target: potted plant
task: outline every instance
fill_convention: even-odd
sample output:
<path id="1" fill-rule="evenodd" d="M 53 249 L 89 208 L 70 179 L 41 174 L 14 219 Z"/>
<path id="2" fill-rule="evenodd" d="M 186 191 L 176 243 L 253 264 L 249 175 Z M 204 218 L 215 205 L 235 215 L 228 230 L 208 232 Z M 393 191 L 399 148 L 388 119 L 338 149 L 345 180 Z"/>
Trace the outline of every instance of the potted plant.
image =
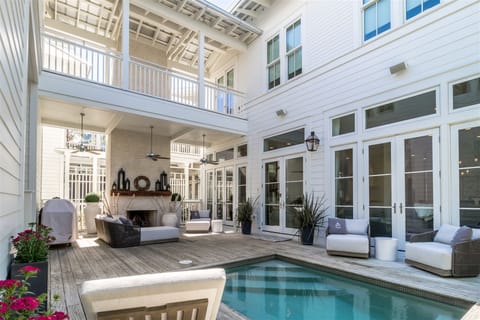
<path id="1" fill-rule="evenodd" d="M 35 277 L 31 279 L 31 286 L 30 291 L 38 295 L 47 291 L 48 279 L 48 253 L 49 243 L 55 239 L 50 236 L 51 228 L 40 224 L 31 223 L 30 228 L 18 233 L 16 237 L 12 239 L 12 245 L 14 249 L 14 257 L 10 267 L 10 277 L 14 278 L 20 274 L 20 270 L 27 265 L 35 267 L 40 270 Z"/>
<path id="2" fill-rule="evenodd" d="M 251 230 L 253 214 L 255 209 L 256 203 L 258 199 L 253 200 L 249 198 L 245 201 L 247 202 L 240 203 L 237 209 L 237 222 L 241 224 L 243 234 L 251 234 Z"/>
<path id="3" fill-rule="evenodd" d="M 31 280 L 35 279 L 41 271 L 39 268 L 30 265 L 26 265 L 19 270 L 18 276 L 21 280 L 0 280 L 0 319 L 6 320 L 27 319 L 35 320 L 48 319 L 60 320 L 69 319 L 68 315 L 61 311 L 53 311 L 50 304 L 46 309 L 48 294 L 44 291 L 38 294 L 32 293 Z M 58 295 L 53 295 L 54 302 L 57 302 L 59 299 Z"/>
<path id="4" fill-rule="evenodd" d="M 182 207 L 182 201 L 181 203 L 182 198 L 180 194 L 174 192 L 171 196 L 169 205 L 168 212 L 165 212 L 162 217 L 162 224 L 166 226 L 178 227 L 181 219 Z"/>
<path id="5" fill-rule="evenodd" d="M 298 206 L 291 207 L 291 210 L 294 210 L 295 221 L 300 235 L 301 243 L 305 245 L 312 245 L 314 237 L 315 229 L 318 229 L 323 223 L 326 217 L 326 209 L 325 204 L 326 200 L 324 196 L 320 198 L 314 196 L 313 191 L 310 195 L 306 193 L 301 199 L 301 204 Z"/>
<path id="6" fill-rule="evenodd" d="M 95 217 L 102 212 L 98 204 L 100 200 L 100 198 L 98 194 L 94 193 L 90 193 L 86 195 L 85 196 L 84 201 L 85 199 L 86 206 L 84 209 L 85 220 L 87 231 L 87 233 L 96 233 L 95 221 Z"/>

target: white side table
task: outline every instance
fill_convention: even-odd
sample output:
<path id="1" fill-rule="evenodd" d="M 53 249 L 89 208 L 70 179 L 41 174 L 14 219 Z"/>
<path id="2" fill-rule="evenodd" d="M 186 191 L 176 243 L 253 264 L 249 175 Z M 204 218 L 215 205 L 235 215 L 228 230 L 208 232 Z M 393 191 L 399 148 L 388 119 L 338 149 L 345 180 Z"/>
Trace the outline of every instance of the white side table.
<path id="1" fill-rule="evenodd" d="M 212 220 L 211 223 L 211 228 L 212 232 L 217 233 L 222 233 L 223 231 L 223 220 Z"/>
<path id="2" fill-rule="evenodd" d="M 397 259 L 396 258 L 398 239 L 394 238 L 384 237 L 375 237 L 375 258 L 379 260 L 390 261 L 394 261 Z"/>

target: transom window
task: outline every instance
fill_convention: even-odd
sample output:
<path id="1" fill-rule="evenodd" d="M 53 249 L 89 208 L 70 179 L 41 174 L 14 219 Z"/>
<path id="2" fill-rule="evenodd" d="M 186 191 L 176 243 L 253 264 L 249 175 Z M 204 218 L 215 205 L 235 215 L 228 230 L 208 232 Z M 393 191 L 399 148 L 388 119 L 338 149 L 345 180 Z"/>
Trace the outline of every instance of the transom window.
<path id="1" fill-rule="evenodd" d="M 221 161 L 232 160 L 234 157 L 234 150 L 233 148 L 229 148 L 229 149 L 224 150 L 216 153 L 216 155 L 217 161 Z"/>
<path id="2" fill-rule="evenodd" d="M 441 0 L 406 0 L 406 18 L 407 20 L 439 4 Z"/>
<path id="3" fill-rule="evenodd" d="M 277 35 L 269 41 L 268 40 L 267 47 L 267 58 L 268 80 L 268 88 L 270 89 L 280 85 L 280 62 L 279 35 Z"/>
<path id="4" fill-rule="evenodd" d="M 264 139 L 264 151 L 269 151 L 287 147 L 304 143 L 304 128 L 292 131 L 282 134 Z"/>
<path id="5" fill-rule="evenodd" d="M 480 78 L 476 78 L 471 80 L 463 82 L 453 85 L 453 109 L 457 109 L 477 104 L 480 104 Z"/>
<path id="6" fill-rule="evenodd" d="M 347 115 L 336 118 L 332 120 L 332 136 L 336 136 L 345 134 L 350 133 L 355 131 L 355 114 L 353 113 L 348 115 Z"/>
<path id="7" fill-rule="evenodd" d="M 390 0 L 363 0 L 363 9 L 364 31 L 364 41 L 368 40 L 390 29 L 391 28 L 390 5 Z"/>
<path id="8" fill-rule="evenodd" d="M 288 72 L 288 80 L 302 73 L 302 58 L 301 35 L 301 22 L 302 21 L 298 20 L 287 28 L 286 33 L 286 49 Z"/>
<path id="9" fill-rule="evenodd" d="M 239 145 L 237 148 L 237 157 L 246 157 L 248 155 L 247 150 L 248 150 L 247 145 L 248 144 L 242 144 L 244 145 Z"/>
<path id="10" fill-rule="evenodd" d="M 366 129 L 388 124 L 394 123 L 427 115 L 436 114 L 436 92 L 434 91 L 425 93 L 393 102 L 378 106 L 365 111 L 366 121 Z"/>

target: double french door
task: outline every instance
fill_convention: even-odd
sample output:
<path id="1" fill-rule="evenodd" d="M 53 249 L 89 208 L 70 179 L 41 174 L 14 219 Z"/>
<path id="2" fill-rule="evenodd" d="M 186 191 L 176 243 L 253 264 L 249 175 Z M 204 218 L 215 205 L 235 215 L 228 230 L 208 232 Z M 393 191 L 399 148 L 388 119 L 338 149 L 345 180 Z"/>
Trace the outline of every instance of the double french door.
<path id="1" fill-rule="evenodd" d="M 439 150 L 438 129 L 425 132 L 406 135 L 368 142 L 364 145 L 365 167 L 364 188 L 366 197 L 365 206 L 370 222 L 372 236 L 385 236 L 399 238 L 399 248 L 403 249 L 405 241 L 408 241 L 411 235 L 427 231 L 433 230 L 434 221 L 440 217 L 439 194 L 440 183 L 439 166 Z"/>
<path id="2" fill-rule="evenodd" d="M 215 170 L 215 189 L 214 206 L 215 208 L 213 218 L 223 220 L 224 224 L 229 225 L 233 225 L 233 204 L 234 180 L 233 167 L 223 167 Z"/>
<path id="3" fill-rule="evenodd" d="M 288 233 L 292 234 L 296 232 L 296 225 L 294 211 L 294 207 L 301 203 L 302 196 L 304 192 L 304 156 L 280 157 L 272 160 L 267 160 L 263 162 L 263 214 L 263 227 L 265 231 Z"/>

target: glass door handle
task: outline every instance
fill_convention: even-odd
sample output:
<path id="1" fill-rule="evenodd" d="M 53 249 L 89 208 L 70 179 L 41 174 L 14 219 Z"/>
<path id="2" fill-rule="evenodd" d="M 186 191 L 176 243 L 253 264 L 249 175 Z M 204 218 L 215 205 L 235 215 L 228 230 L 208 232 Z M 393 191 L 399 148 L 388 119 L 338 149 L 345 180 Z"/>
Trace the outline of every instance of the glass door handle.
<path id="1" fill-rule="evenodd" d="M 393 213 L 396 213 L 396 203 L 394 203 L 393 206 Z"/>
<path id="2" fill-rule="evenodd" d="M 399 206 L 400 210 L 400 214 L 402 214 L 402 211 L 403 205 L 401 202 Z"/>

